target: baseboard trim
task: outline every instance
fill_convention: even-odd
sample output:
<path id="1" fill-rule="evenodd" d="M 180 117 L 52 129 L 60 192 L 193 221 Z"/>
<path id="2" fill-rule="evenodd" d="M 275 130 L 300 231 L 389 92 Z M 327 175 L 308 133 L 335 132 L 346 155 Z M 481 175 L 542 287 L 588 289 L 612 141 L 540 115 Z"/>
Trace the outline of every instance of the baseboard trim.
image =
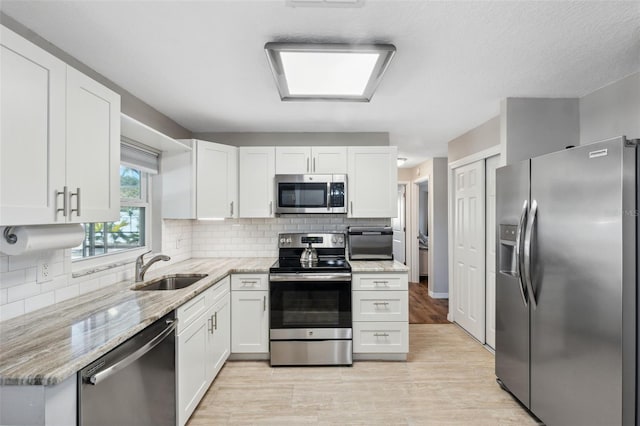
<path id="1" fill-rule="evenodd" d="M 228 360 L 233 361 L 255 361 L 270 360 L 270 353 L 233 353 L 229 356 Z"/>
<path id="2" fill-rule="evenodd" d="M 436 293 L 429 290 L 428 293 L 430 297 L 437 299 L 447 299 L 449 298 L 449 294 L 448 292 L 444 293 Z"/>

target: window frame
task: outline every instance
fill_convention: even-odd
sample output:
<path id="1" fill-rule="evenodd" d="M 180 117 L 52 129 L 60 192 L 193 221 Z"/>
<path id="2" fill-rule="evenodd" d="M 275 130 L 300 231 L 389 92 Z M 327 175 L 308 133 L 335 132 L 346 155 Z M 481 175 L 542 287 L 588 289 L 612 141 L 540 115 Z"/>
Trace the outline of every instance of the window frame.
<path id="1" fill-rule="evenodd" d="M 76 272 L 94 268 L 109 267 L 110 265 L 117 266 L 134 262 L 137 257 L 151 250 L 152 244 L 152 182 L 151 174 L 141 170 L 133 166 L 120 163 L 121 166 L 138 170 L 141 172 L 140 187 L 141 198 L 120 198 L 120 209 L 124 207 L 144 207 L 144 245 L 139 247 L 128 249 L 123 249 L 92 256 L 85 257 L 71 258 L 71 266 L 72 272 Z"/>

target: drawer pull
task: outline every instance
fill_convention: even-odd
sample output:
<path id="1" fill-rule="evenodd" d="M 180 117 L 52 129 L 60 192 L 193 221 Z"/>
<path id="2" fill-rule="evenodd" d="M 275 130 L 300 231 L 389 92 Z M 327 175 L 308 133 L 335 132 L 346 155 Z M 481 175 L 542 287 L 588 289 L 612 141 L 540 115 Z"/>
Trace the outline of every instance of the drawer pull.
<path id="1" fill-rule="evenodd" d="M 213 316 L 212 316 L 208 318 L 209 327 L 208 330 L 210 334 L 213 334 Z"/>
<path id="2" fill-rule="evenodd" d="M 213 316 L 213 319 L 214 329 L 217 330 L 217 312 L 215 312 Z"/>
<path id="3" fill-rule="evenodd" d="M 374 333 L 374 336 L 377 337 L 389 337 L 389 334 L 387 333 Z"/>
<path id="4" fill-rule="evenodd" d="M 376 285 L 388 285 L 389 282 L 387 281 L 374 281 L 372 282 Z"/>
<path id="5" fill-rule="evenodd" d="M 373 302 L 373 305 L 377 306 L 381 305 L 385 306 L 385 307 L 389 305 L 389 302 Z"/>
<path id="6" fill-rule="evenodd" d="M 247 281 L 244 280 L 240 282 L 245 286 L 251 285 L 252 286 L 257 284 L 259 282 L 255 281 Z"/>

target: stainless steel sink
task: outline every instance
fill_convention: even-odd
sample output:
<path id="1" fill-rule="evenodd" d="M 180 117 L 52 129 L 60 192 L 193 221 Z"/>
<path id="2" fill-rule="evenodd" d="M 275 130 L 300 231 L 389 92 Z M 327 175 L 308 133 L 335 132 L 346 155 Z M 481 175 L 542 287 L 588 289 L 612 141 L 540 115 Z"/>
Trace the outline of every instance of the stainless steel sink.
<path id="1" fill-rule="evenodd" d="M 133 289 L 138 291 L 155 290 L 173 290 L 182 289 L 187 287 L 208 276 L 208 274 L 175 274 L 156 279 L 155 279 L 143 284 L 139 287 Z"/>

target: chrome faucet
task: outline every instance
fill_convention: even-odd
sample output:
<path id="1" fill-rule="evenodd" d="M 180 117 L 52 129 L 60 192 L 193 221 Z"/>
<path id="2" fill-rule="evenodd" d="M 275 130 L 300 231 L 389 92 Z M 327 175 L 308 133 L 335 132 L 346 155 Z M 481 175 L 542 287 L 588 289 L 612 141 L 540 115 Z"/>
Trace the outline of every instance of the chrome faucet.
<path id="1" fill-rule="evenodd" d="M 144 275 L 151 265 L 160 260 L 165 261 L 169 261 L 170 257 L 166 255 L 157 255 L 152 258 L 145 264 L 143 259 L 146 254 L 151 253 L 150 251 L 140 255 L 136 260 L 135 267 L 135 282 L 143 281 Z"/>

